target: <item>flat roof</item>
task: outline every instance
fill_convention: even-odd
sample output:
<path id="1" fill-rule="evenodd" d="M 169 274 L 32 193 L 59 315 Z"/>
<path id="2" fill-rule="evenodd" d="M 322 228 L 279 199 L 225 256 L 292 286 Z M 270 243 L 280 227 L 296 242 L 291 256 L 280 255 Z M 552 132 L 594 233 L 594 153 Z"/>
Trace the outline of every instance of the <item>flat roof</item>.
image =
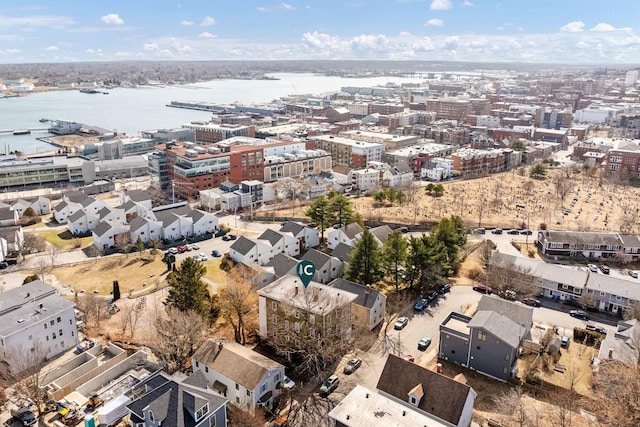
<path id="1" fill-rule="evenodd" d="M 469 332 L 468 322 L 463 320 L 456 316 L 452 316 L 450 314 L 442 325 L 461 333 L 468 334 Z"/>

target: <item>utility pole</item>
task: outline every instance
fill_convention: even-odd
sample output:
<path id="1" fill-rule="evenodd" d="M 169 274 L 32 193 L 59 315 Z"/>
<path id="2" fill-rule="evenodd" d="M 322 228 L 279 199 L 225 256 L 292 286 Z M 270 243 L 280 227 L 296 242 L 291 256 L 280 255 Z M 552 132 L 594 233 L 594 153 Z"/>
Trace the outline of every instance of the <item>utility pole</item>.
<path id="1" fill-rule="evenodd" d="M 175 202 L 175 180 L 173 180 L 171 181 L 172 187 L 172 204 L 176 203 Z"/>

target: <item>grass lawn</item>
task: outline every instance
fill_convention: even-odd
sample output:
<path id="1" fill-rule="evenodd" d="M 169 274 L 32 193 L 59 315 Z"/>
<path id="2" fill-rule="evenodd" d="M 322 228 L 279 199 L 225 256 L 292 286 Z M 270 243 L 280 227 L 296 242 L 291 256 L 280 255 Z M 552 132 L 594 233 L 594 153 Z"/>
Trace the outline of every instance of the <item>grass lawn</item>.
<path id="1" fill-rule="evenodd" d="M 83 290 L 87 293 L 92 293 L 97 290 L 100 295 L 109 295 L 113 289 L 113 280 L 118 280 L 121 292 L 126 294 L 132 287 L 136 290 L 142 289 L 144 282 L 148 285 L 155 281 L 160 275 L 166 271 L 166 266 L 158 256 L 154 259 L 147 255 L 149 261 L 141 261 L 137 255 L 132 254 L 127 257 L 121 257 L 97 260 L 93 262 L 81 264 L 71 267 L 56 267 L 51 273 L 62 283 L 79 292 Z"/>
<path id="2" fill-rule="evenodd" d="M 37 234 L 46 240 L 46 241 L 62 250 L 73 249 L 74 247 L 74 238 L 72 234 L 67 230 L 62 231 L 59 229 L 54 229 L 50 230 L 43 230 L 37 231 Z M 87 237 L 79 238 L 80 243 L 80 247 L 85 247 L 93 243 L 93 238 L 90 236 Z"/>
<path id="3" fill-rule="evenodd" d="M 207 268 L 207 272 L 205 276 L 208 279 L 216 283 L 222 284 L 226 284 L 226 273 L 219 268 L 221 263 L 220 259 L 214 259 L 202 264 Z"/>

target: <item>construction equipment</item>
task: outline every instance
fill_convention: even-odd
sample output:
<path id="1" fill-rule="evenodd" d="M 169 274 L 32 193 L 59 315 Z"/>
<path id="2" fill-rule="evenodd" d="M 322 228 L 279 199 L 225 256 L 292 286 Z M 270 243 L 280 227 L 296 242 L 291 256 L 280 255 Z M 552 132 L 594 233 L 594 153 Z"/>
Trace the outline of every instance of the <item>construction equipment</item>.
<path id="1" fill-rule="evenodd" d="M 87 403 L 87 409 L 92 410 L 93 410 L 101 406 L 105 403 L 103 399 L 99 397 L 96 393 L 93 393 L 90 397 Z"/>
<path id="2" fill-rule="evenodd" d="M 68 426 L 72 426 L 78 424 L 81 420 L 81 413 L 75 405 L 68 404 L 64 402 L 58 402 L 58 409 L 59 421 Z"/>

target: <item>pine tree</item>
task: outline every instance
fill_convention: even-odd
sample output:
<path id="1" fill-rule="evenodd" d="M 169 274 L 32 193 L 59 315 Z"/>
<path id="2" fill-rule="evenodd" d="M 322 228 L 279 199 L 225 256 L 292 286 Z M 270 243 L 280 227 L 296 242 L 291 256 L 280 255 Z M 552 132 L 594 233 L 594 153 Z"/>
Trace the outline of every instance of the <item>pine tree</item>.
<path id="1" fill-rule="evenodd" d="M 354 251 L 352 252 L 350 265 L 345 275 L 346 279 L 365 285 L 371 285 L 379 281 L 382 277 L 382 251 L 371 232 L 366 228 L 361 237 L 357 242 Z"/>
<path id="2" fill-rule="evenodd" d="M 190 257 L 183 260 L 179 268 L 175 268 L 174 272 L 170 273 L 167 279 L 169 286 L 169 291 L 166 304 L 179 310 L 185 312 L 189 310 L 193 310 L 197 312 L 202 316 L 206 316 L 209 310 L 207 303 L 209 297 L 209 293 L 207 285 L 202 279 L 206 273 L 206 269 L 202 264 Z"/>
<path id="3" fill-rule="evenodd" d="M 113 283 L 113 300 L 114 302 L 120 299 L 121 295 L 120 294 L 119 284 L 117 280 L 114 280 Z"/>
<path id="4" fill-rule="evenodd" d="M 395 230 L 389 235 L 382 248 L 384 266 L 387 275 L 393 276 L 396 292 L 398 292 L 399 286 L 399 276 L 400 272 L 403 268 L 408 255 L 407 249 L 408 244 L 400 230 Z"/>

